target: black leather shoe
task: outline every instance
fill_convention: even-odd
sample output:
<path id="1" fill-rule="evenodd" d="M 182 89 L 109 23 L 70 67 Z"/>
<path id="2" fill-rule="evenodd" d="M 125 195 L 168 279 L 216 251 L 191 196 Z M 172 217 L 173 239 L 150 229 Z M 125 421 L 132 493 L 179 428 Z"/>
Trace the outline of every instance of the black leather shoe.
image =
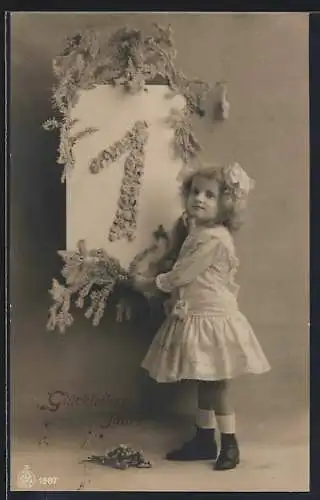
<path id="1" fill-rule="evenodd" d="M 185 461 L 208 460 L 215 460 L 217 456 L 217 445 L 215 439 L 215 433 L 214 429 L 205 429 L 197 428 L 196 435 L 189 441 L 183 444 L 181 448 L 168 452 L 166 456 L 166 460 L 179 461 Z"/>
<path id="2" fill-rule="evenodd" d="M 214 467 L 215 470 L 227 470 L 234 469 L 240 462 L 240 454 L 238 444 L 236 438 L 233 436 L 228 436 L 226 440 L 223 434 L 221 437 L 221 449 L 217 460 Z"/>

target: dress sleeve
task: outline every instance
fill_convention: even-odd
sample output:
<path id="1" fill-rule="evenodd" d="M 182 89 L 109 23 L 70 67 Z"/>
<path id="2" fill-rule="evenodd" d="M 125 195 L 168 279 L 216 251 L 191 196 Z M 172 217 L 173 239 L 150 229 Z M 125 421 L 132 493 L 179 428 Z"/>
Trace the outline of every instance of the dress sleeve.
<path id="1" fill-rule="evenodd" d="M 169 293 L 176 288 L 183 286 L 193 281 L 198 276 L 212 265 L 217 260 L 217 253 L 219 253 L 223 250 L 224 246 L 219 239 L 215 237 L 212 237 L 204 241 L 195 242 L 176 262 L 172 270 L 166 273 L 159 274 L 156 278 L 156 284 L 159 289 L 165 293 Z"/>

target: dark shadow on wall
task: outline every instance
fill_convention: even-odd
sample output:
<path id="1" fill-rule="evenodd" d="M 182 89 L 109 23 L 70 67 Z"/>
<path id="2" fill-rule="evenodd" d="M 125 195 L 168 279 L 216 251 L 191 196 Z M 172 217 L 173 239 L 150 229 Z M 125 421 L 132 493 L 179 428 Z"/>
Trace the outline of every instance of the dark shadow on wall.
<path id="1" fill-rule="evenodd" d="M 38 71 L 32 71 L 34 65 L 16 62 L 13 56 L 11 71 L 11 114 L 10 118 L 11 148 L 11 246 L 10 250 L 11 264 L 11 302 L 17 312 L 24 307 L 31 308 L 44 300 L 44 294 L 53 275 L 57 273 L 59 263 L 54 249 L 65 248 L 65 186 L 60 182 L 61 170 L 55 162 L 57 154 L 58 134 L 45 132 L 41 124 L 54 113 L 50 103 L 53 81 L 50 63 L 46 66 L 39 65 Z"/>

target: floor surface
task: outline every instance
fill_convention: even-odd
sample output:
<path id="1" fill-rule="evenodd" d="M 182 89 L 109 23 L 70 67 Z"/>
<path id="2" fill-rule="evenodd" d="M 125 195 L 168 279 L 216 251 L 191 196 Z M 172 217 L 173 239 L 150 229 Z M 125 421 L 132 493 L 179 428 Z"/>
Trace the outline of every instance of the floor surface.
<path id="1" fill-rule="evenodd" d="M 30 427 L 22 433 L 16 431 L 11 443 L 11 489 L 68 491 L 73 490 L 134 491 L 308 491 L 309 476 L 308 421 L 307 415 L 296 416 L 290 423 L 286 420 L 275 423 L 271 422 L 263 422 L 255 427 L 250 424 L 240 426 L 238 435 L 241 446 L 241 462 L 236 470 L 222 472 L 214 471 L 210 462 L 177 463 L 168 462 L 162 458 L 167 451 L 192 434 L 192 429 L 186 425 L 169 423 L 139 422 L 128 424 L 116 424 L 104 429 L 106 420 L 101 417 L 79 422 L 62 419 L 49 424 L 36 432 Z M 151 460 L 154 466 L 150 469 L 138 469 L 116 470 L 95 464 L 84 464 L 80 461 L 93 454 L 101 454 L 106 450 L 120 443 L 128 444 L 138 449 L 142 449 L 147 459 Z M 29 477 L 33 480 L 28 483 L 24 482 Z"/>

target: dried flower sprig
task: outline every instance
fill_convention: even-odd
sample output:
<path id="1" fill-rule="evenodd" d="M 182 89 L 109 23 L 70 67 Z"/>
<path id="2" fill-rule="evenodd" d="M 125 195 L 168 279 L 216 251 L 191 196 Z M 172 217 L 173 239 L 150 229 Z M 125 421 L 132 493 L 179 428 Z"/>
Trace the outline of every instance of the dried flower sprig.
<path id="1" fill-rule="evenodd" d="M 186 164 L 193 160 L 199 153 L 202 149 L 200 144 L 195 137 L 192 128 L 189 111 L 185 108 L 184 110 L 180 111 L 173 109 L 170 115 L 166 121 L 174 130 L 173 146 L 176 157 L 180 158 L 184 164 Z"/>
<path id="2" fill-rule="evenodd" d="M 65 285 L 61 285 L 56 279 L 53 280 L 50 292 L 54 302 L 49 311 L 49 319 L 47 325 L 48 330 L 53 330 L 57 328 L 63 333 L 67 327 L 71 326 L 73 322 L 73 318 L 70 312 L 71 301 L 74 297 L 75 306 L 79 308 L 83 308 L 87 297 L 91 302 L 84 313 L 87 318 L 91 318 L 94 326 L 98 325 L 103 315 L 105 307 L 109 297 L 117 283 L 130 279 L 130 274 L 122 268 L 118 260 L 112 257 L 103 249 L 97 249 L 88 251 L 83 240 L 78 242 L 78 250 L 74 252 L 70 251 L 59 251 L 58 254 L 62 257 L 64 264 L 61 273 L 65 280 Z"/>
<path id="3" fill-rule="evenodd" d="M 79 89 L 87 89 L 95 87 L 92 70 L 95 64 L 95 60 L 100 51 L 97 35 L 94 31 L 90 30 L 83 33 L 79 33 L 72 37 L 67 38 L 67 43 L 65 48 L 62 53 L 53 60 L 53 70 L 58 82 L 53 88 L 52 103 L 53 107 L 60 112 L 60 120 L 54 118 L 44 122 L 43 127 L 46 130 L 60 129 L 60 139 L 57 163 L 65 166 L 61 178 L 62 182 L 64 182 L 69 171 L 73 168 L 75 163 L 72 149 L 76 142 L 82 138 L 97 131 L 97 128 L 88 128 L 85 130 L 77 133 L 76 137 L 71 137 L 71 130 L 76 121 L 70 118 L 72 108 L 77 104 Z"/>
<path id="4" fill-rule="evenodd" d="M 122 470 L 126 470 L 130 467 L 143 468 L 152 468 L 152 463 L 145 458 L 142 451 L 138 451 L 127 445 L 120 444 L 114 448 L 106 451 L 104 455 L 93 455 L 82 461 L 85 462 L 96 463 L 102 465 L 109 466 L 113 468 Z"/>
<path id="5" fill-rule="evenodd" d="M 43 128 L 48 131 L 53 131 L 51 130 L 59 129 L 60 125 L 60 123 L 54 118 L 50 118 L 52 119 L 47 119 L 43 124 Z"/>

